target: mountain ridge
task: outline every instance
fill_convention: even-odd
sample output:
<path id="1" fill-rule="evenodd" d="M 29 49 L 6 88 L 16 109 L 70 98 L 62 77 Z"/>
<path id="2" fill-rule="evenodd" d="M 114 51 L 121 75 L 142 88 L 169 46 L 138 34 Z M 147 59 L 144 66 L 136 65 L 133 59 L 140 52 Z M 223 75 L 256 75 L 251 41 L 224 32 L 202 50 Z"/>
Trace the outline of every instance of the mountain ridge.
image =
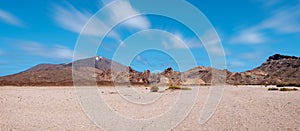
<path id="1" fill-rule="evenodd" d="M 134 70 L 129 66 L 125 66 L 117 62 L 98 56 L 90 58 L 78 60 L 70 63 L 62 64 L 39 64 L 29 69 L 19 73 L 11 75 L 0 77 L 0 86 L 70 86 L 74 85 L 73 77 L 76 76 L 76 85 L 80 84 L 85 85 L 91 85 L 97 83 L 98 86 L 105 85 L 125 84 L 140 85 L 211 85 L 213 78 L 211 77 L 215 74 L 214 79 L 220 82 L 226 82 L 227 84 L 240 85 L 264 85 L 287 84 L 300 84 L 300 57 L 290 56 L 276 54 L 269 57 L 266 62 L 255 68 L 244 72 L 231 72 L 227 70 L 222 70 L 210 67 L 199 66 L 183 72 L 174 71 L 171 67 L 166 69 L 160 73 L 152 73 L 148 70 L 141 72 Z"/>

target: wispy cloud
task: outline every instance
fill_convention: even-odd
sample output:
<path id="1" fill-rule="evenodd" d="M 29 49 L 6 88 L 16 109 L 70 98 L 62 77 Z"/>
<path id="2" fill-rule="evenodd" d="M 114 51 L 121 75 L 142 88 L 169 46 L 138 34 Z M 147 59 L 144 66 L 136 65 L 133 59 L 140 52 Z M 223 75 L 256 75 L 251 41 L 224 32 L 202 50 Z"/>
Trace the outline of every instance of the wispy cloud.
<path id="1" fill-rule="evenodd" d="M 244 67 L 246 64 L 244 62 L 237 60 L 233 60 L 235 61 L 227 61 L 228 67 L 231 68 L 237 68 Z"/>
<path id="2" fill-rule="evenodd" d="M 56 21 L 58 25 L 65 29 L 76 33 L 80 33 L 81 30 L 85 24 L 92 15 L 89 13 L 85 11 L 82 12 L 73 7 L 71 4 L 67 3 L 67 7 L 60 6 L 58 5 L 54 5 L 53 13 L 53 17 L 55 21 Z"/>
<path id="3" fill-rule="evenodd" d="M 259 51 L 254 51 L 256 52 L 249 52 L 241 53 L 237 55 L 236 56 L 241 59 L 244 59 L 248 61 L 251 60 L 256 60 L 261 57 L 266 55 L 264 53 Z"/>
<path id="4" fill-rule="evenodd" d="M 279 33 L 296 33 L 300 32 L 300 12 L 299 7 L 300 9 L 300 1 L 299 4 L 293 7 L 287 6 L 289 7 L 284 7 L 280 9 L 276 10 L 273 16 L 267 19 L 260 24 L 256 27 L 254 28 L 263 29 L 272 29 L 278 32 Z"/>
<path id="5" fill-rule="evenodd" d="M 0 50 L 0 56 L 4 54 L 4 51 Z"/>
<path id="6" fill-rule="evenodd" d="M 205 48 L 211 55 L 224 56 L 225 54 L 224 50 L 221 45 L 221 42 L 218 35 L 217 34 L 214 30 L 209 30 L 202 36 L 201 37 L 201 42 L 199 39 L 195 38 L 187 38 L 177 32 L 178 33 L 173 33 L 173 36 L 168 37 L 169 40 L 164 40 L 163 39 L 162 44 L 165 49 L 192 49 L 205 47 Z"/>
<path id="7" fill-rule="evenodd" d="M 92 15 L 92 14 L 87 11 L 84 10 L 80 11 L 70 4 L 66 2 L 66 6 L 65 7 L 57 5 L 54 5 L 53 14 L 52 16 L 56 23 L 61 27 L 72 32 L 77 33 L 79 34 Z M 84 30 L 84 35 L 92 35 L 96 36 L 100 35 L 104 35 L 104 32 L 98 31 L 101 29 L 103 30 L 108 28 L 103 22 L 98 19 L 94 19 L 90 21 L 90 25 L 86 27 L 85 32 Z M 114 35 L 113 33 L 110 35 Z"/>
<path id="8" fill-rule="evenodd" d="M 230 42 L 234 44 L 260 44 L 265 42 L 269 40 L 267 33 L 267 31 L 272 31 L 273 33 L 282 34 L 286 34 L 299 33 L 300 31 L 300 12 L 299 7 L 300 9 L 300 4 L 292 6 L 285 6 L 280 8 L 273 11 L 271 17 L 268 18 L 259 23 L 258 24 L 240 31 L 237 35 L 232 38 Z"/>
<path id="9" fill-rule="evenodd" d="M 138 17 L 134 17 L 127 20 L 123 23 L 121 24 L 129 28 L 144 29 L 149 29 L 151 25 L 149 21 L 146 17 L 140 16 L 139 17 L 140 13 L 135 9 L 134 9 L 128 1 L 117 1 L 114 6 L 110 6 L 109 9 L 110 11 L 111 21 L 116 22 L 119 20 L 125 19 L 129 16 L 136 16 Z M 106 3 L 108 2 L 104 2 L 102 3 Z"/>
<path id="10" fill-rule="evenodd" d="M 140 16 L 135 16 L 137 17 L 130 18 L 130 19 L 125 21 L 123 24 L 126 26 L 130 28 L 143 29 L 141 30 L 145 29 L 149 29 L 151 26 L 151 25 L 149 21 L 146 17 Z"/>
<path id="11" fill-rule="evenodd" d="M 248 29 L 241 31 L 238 35 L 233 37 L 230 41 L 231 43 L 236 44 L 259 44 L 267 41 L 267 39 L 264 33 L 263 34 L 260 30 L 254 29 Z"/>
<path id="12" fill-rule="evenodd" d="M 101 0 L 101 2 L 105 5 L 106 5 L 116 0 Z"/>
<path id="13" fill-rule="evenodd" d="M 179 49 L 194 48 L 198 48 L 202 47 L 201 41 L 195 38 L 188 38 L 184 37 L 181 33 L 177 32 L 175 33 L 172 34 L 174 35 L 170 35 L 167 39 L 169 40 L 164 40 L 163 39 L 162 44 L 165 49 Z"/>
<path id="14" fill-rule="evenodd" d="M 144 65 L 148 65 L 149 64 L 148 60 L 144 58 L 139 55 L 137 55 L 135 59 L 140 63 Z"/>
<path id="15" fill-rule="evenodd" d="M 66 47 L 61 45 L 56 45 L 49 47 L 42 44 L 38 42 L 30 41 L 17 41 L 16 43 L 18 44 L 19 48 L 20 48 L 30 54 L 38 56 L 50 58 L 67 59 L 72 59 L 73 55 L 73 51 Z"/>
<path id="16" fill-rule="evenodd" d="M 52 16 L 56 23 L 61 27 L 72 32 L 79 33 L 77 34 L 82 33 L 85 35 L 89 35 L 98 36 L 105 35 L 106 32 L 102 31 L 105 30 L 109 30 L 109 25 L 105 24 L 106 23 L 102 21 L 111 21 L 109 24 L 112 22 L 116 22 L 121 19 L 125 18 L 129 15 L 138 15 L 139 13 L 131 6 L 129 2 L 125 1 L 121 1 L 116 3 L 118 5 L 112 6 L 111 5 L 108 9 L 108 18 L 104 20 L 99 19 L 95 17 L 93 19 L 89 19 L 93 16 L 93 14 L 85 10 L 79 10 L 69 3 L 65 2 L 65 6 L 59 5 L 54 5 L 54 7 L 52 11 Z M 146 17 L 141 16 L 137 16 L 130 19 L 128 19 L 121 24 L 121 26 L 132 29 L 146 29 L 150 28 L 150 23 Z M 119 33 L 114 30 L 112 30 L 107 36 L 112 38 L 118 41 L 121 41 L 121 36 L 119 36 Z M 90 21 L 89 22 L 88 26 L 85 26 L 88 21 Z M 84 27 L 86 29 L 82 32 L 81 32 Z M 106 2 L 102 2 L 105 3 L 109 3 L 107 0 Z"/>
<path id="17" fill-rule="evenodd" d="M 206 51 L 212 54 L 210 55 L 224 56 L 225 54 L 223 47 L 221 46 L 221 42 L 219 37 L 217 33 L 213 30 L 209 30 L 201 37 L 203 45 L 204 45 L 206 50 L 208 50 Z"/>
<path id="18" fill-rule="evenodd" d="M 101 32 L 101 30 L 108 29 L 108 27 L 102 22 L 98 19 L 95 19 L 91 20 L 89 26 L 87 26 L 85 27 L 85 31 L 81 32 L 84 27 L 89 20 L 92 15 L 92 14 L 85 10 L 80 11 L 80 10 L 77 9 L 69 3 L 65 2 L 65 6 L 54 5 L 54 7 L 52 11 L 52 16 L 56 23 L 62 28 L 72 32 L 80 34 L 81 33 L 83 33 L 83 35 L 90 35 L 95 36 L 104 35 L 105 32 Z M 114 38 L 119 39 L 119 36 L 114 32 L 112 32 L 108 34 L 108 36 L 112 37 L 116 37 Z"/>
<path id="19" fill-rule="evenodd" d="M 21 20 L 14 15 L 6 11 L 0 9 L 0 20 L 1 20 L 9 24 L 20 27 L 24 27 L 25 25 Z"/>
<path id="20" fill-rule="evenodd" d="M 267 0 L 261 1 L 263 0 L 257 0 L 256 2 L 262 3 L 264 6 L 269 8 L 279 4 L 283 1 L 281 0 Z"/>
<path id="21" fill-rule="evenodd" d="M 162 68 L 168 67 L 173 65 L 171 64 L 175 61 L 171 60 L 173 59 L 167 58 L 163 55 L 158 57 L 144 57 L 140 55 L 138 55 L 135 57 L 135 61 L 142 65 L 151 67 L 155 68 L 164 67 Z"/>

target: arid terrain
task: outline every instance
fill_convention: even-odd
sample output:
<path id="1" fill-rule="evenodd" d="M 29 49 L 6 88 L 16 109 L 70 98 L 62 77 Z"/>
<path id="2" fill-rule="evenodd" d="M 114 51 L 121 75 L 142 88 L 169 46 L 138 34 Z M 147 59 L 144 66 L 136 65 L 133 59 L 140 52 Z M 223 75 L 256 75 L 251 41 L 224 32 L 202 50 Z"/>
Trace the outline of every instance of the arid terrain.
<path id="1" fill-rule="evenodd" d="M 231 72 L 227 70 L 222 70 L 210 67 L 199 66 L 183 72 L 176 71 L 171 68 L 167 68 L 163 71 L 159 73 L 152 73 L 148 70 L 141 72 L 134 70 L 130 66 L 126 66 L 109 59 L 97 56 L 96 57 L 78 60 L 71 63 L 59 64 L 40 64 L 22 72 L 16 74 L 0 77 L 0 86 L 62 86 L 83 85 L 91 85 L 110 86 L 116 84 L 121 84 L 128 83 L 132 85 L 211 85 L 214 77 L 214 83 L 225 83 L 237 85 L 281 85 L 300 86 L 300 59 L 299 57 L 276 54 L 269 57 L 266 62 L 255 68 L 244 72 Z"/>
<path id="2" fill-rule="evenodd" d="M 0 131 L 165 131 L 296 131 L 300 131 L 300 0 L 235 0 L 231 1 L 213 0 L 34 0 L 0 0 Z"/>
<path id="3" fill-rule="evenodd" d="M 111 111 L 127 118 L 135 120 L 155 118 L 167 113 L 178 102 L 180 106 L 175 109 L 191 109 L 187 106 L 192 99 L 192 95 L 200 89 L 196 101 L 188 116 L 180 123 L 173 130 L 300 130 L 300 95 L 299 91 L 300 81 L 300 57 L 286 56 L 277 54 L 270 57 L 260 66 L 248 71 L 242 72 L 231 72 L 227 70 L 221 70 L 209 67 L 200 66 L 183 72 L 179 72 L 169 68 L 159 73 L 152 73 L 148 70 L 141 72 L 136 71 L 129 66 L 125 66 L 111 60 L 97 56 L 64 64 L 41 64 L 19 73 L 7 76 L 0 77 L 0 130 L 102 130 L 90 118 L 91 116 L 85 113 L 78 98 L 84 98 L 78 95 L 73 85 L 84 87 L 82 91 L 88 91 L 90 85 L 98 85 L 98 89 L 94 88 L 93 93 L 100 94 L 107 105 L 109 105 Z M 199 124 L 200 116 L 210 92 L 212 81 L 219 83 L 227 84 L 222 98 L 213 116 L 204 124 Z M 109 123 L 107 127 L 113 129 L 118 128 L 124 130 L 124 128 L 142 130 L 146 130 L 157 129 L 153 123 L 158 123 L 164 125 L 173 121 L 174 119 L 156 122 L 151 119 L 149 123 L 144 125 L 126 126 L 120 127 L 120 121 L 114 121 L 118 123 Z M 181 85 L 187 87 L 191 87 L 192 90 L 163 90 L 171 86 L 176 87 Z M 288 86 L 284 88 L 296 88 L 291 91 L 267 90 L 276 85 L 281 89 L 279 86 Z M 91 108 L 100 106 L 96 112 L 105 110 L 99 103 L 92 101 Z M 158 86 L 160 89 L 156 92 L 151 92 L 151 90 Z M 183 91 L 185 95 L 179 99 L 179 96 Z M 86 100 L 94 97 L 91 94 Z M 119 86 L 113 89 L 113 85 Z M 101 121 L 103 117 L 96 119 Z M 171 116 L 166 118 L 173 118 L 172 114 Z"/>
<path id="4" fill-rule="evenodd" d="M 300 130 L 300 91 L 290 91 L 286 92 L 280 91 L 269 91 L 265 86 L 227 86 L 224 91 L 223 97 L 214 114 L 206 123 L 202 125 L 198 124 L 199 115 L 209 92 L 209 87 L 192 87 L 192 90 L 187 90 L 182 92 L 194 92 L 196 88 L 200 88 L 196 103 L 188 116 L 178 125 L 173 130 Z M 86 116 L 77 100 L 75 89 L 72 87 L 13 87 L 8 86 L 0 88 L 0 130 L 101 130 Z M 125 102 L 115 90 L 111 87 L 100 87 L 98 93 L 102 95 L 104 100 L 117 112 L 125 116 L 132 118 L 142 118 L 146 119 L 164 113 L 169 106 L 172 106 L 171 102 L 176 102 L 176 98 L 180 92 L 179 90 L 174 91 L 150 92 L 148 87 L 141 86 L 139 87 L 131 87 L 136 91 L 146 96 L 154 95 L 161 96 L 153 102 L 154 108 L 148 108 L 144 109 L 136 105 Z M 136 94 L 130 94 L 122 93 L 127 96 Z M 122 88 L 129 88 L 127 87 L 119 87 Z"/>

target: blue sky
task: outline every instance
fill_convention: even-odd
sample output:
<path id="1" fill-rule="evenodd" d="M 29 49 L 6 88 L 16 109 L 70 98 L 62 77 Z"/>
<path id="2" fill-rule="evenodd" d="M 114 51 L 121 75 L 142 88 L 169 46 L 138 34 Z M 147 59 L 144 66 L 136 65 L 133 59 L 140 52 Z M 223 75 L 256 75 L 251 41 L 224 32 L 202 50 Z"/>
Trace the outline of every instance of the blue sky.
<path id="1" fill-rule="evenodd" d="M 81 30 L 89 19 L 94 14 L 105 5 L 112 1 L 106 0 L 92 0 L 88 1 L 76 0 L 69 1 L 53 0 L 28 0 L 24 1 L 16 0 L 1 0 L 0 5 L 0 76 L 16 73 L 23 71 L 35 65 L 42 63 L 62 63 L 71 62 L 76 42 Z M 231 71 L 245 71 L 260 65 L 263 62 L 271 55 L 278 53 L 288 55 L 300 56 L 299 52 L 300 46 L 300 0 L 270 0 L 266 1 L 256 0 L 229 0 L 225 1 L 209 0 L 187 0 L 193 5 L 203 12 L 215 28 L 220 37 L 226 56 L 227 68 Z M 210 62 L 205 49 L 201 43 L 189 29 L 180 23 L 168 18 L 152 15 L 148 15 L 135 18 L 127 21 L 115 27 L 105 39 L 99 49 L 97 54 L 111 59 L 114 55 L 114 51 L 119 47 L 125 46 L 130 43 L 130 35 L 139 31 L 152 29 L 163 30 L 172 34 L 178 39 L 185 41 L 195 57 L 198 65 L 210 66 Z M 155 50 L 150 50 L 136 55 L 135 58 L 129 65 L 135 69 L 141 71 L 148 69 L 152 71 L 160 71 L 168 67 L 179 68 L 175 61 L 165 53 Z M 167 49 L 171 49 L 180 52 L 183 47 L 182 43 L 178 43 L 170 39 L 166 45 L 163 40 L 156 43 Z M 122 11 L 116 10 L 117 15 L 128 12 L 140 12 L 128 3 L 125 2 Z M 148 36 L 149 41 L 145 41 L 140 39 L 136 39 L 139 44 L 155 44 Z M 118 61 L 124 64 L 128 64 L 121 61 Z M 91 34 L 96 33 L 91 30 Z M 190 65 L 187 61 L 186 66 Z"/>

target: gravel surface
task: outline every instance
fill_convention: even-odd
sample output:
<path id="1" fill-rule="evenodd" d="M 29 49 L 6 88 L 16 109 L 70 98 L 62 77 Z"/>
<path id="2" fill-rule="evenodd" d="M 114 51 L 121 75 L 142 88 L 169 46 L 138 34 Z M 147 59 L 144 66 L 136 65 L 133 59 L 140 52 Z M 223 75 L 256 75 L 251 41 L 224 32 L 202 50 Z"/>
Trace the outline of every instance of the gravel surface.
<path id="1" fill-rule="evenodd" d="M 264 86 L 241 86 L 237 87 L 229 86 L 225 88 L 223 96 L 213 116 L 204 124 L 200 125 L 198 122 L 200 114 L 209 93 L 209 87 L 200 87 L 198 96 L 195 104 L 188 116 L 172 130 L 300 130 L 300 91 L 291 91 L 287 92 L 277 91 L 268 91 Z M 95 125 L 83 111 L 78 101 L 75 89 L 72 87 L 0 87 L 0 130 L 102 130 Z M 121 87 L 116 90 L 112 87 L 101 87 L 97 90 L 110 109 L 124 117 L 134 119 L 146 119 L 159 117 L 170 110 L 176 103 L 180 95 L 181 91 L 173 91 L 169 90 L 165 91 L 163 87 L 159 87 L 161 91 L 155 92 L 150 92 L 150 87 Z M 197 87 L 192 87 L 194 90 L 186 90 L 181 92 L 189 93 L 195 91 Z M 118 126 L 116 123 L 114 126 Z"/>

